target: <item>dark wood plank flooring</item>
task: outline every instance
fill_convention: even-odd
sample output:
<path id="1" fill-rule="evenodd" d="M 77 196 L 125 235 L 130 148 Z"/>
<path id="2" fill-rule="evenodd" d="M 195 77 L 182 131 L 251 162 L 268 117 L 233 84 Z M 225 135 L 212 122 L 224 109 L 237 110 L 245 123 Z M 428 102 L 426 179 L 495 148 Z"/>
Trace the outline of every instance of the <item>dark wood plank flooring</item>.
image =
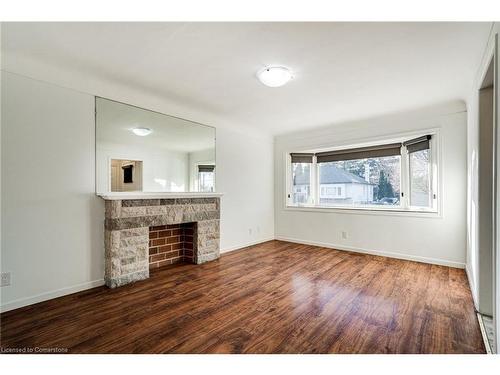
<path id="1" fill-rule="evenodd" d="M 484 348 L 464 270 L 278 241 L 271 241 L 224 255 L 219 260 L 202 265 L 181 264 L 167 267 L 152 273 L 150 279 L 113 290 L 101 287 L 4 313 L 1 317 L 1 348 L 27 347 L 68 348 L 70 353 L 484 353 Z"/>

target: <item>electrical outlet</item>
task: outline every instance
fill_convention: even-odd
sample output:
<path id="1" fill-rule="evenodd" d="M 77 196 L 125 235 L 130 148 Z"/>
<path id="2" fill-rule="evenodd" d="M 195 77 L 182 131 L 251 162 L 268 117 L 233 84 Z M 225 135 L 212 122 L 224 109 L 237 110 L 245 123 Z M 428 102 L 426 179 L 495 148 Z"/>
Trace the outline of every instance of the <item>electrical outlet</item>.
<path id="1" fill-rule="evenodd" d="M 251 234 L 252 236 L 252 230 L 250 227 L 248 231 L 250 236 Z"/>
<path id="2" fill-rule="evenodd" d="M 9 272 L 2 272 L 1 275 L 1 280 L 0 285 L 1 287 L 8 286 L 11 284 L 11 273 Z"/>
<path id="3" fill-rule="evenodd" d="M 342 239 L 347 239 L 348 237 L 348 232 L 346 231 L 342 231 L 341 234 L 342 235 Z"/>

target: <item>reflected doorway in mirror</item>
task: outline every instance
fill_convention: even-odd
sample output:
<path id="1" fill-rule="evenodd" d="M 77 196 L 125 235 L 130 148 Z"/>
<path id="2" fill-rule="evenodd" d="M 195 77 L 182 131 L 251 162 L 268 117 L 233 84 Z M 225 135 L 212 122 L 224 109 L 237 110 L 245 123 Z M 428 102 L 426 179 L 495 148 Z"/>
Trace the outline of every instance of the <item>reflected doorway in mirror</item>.
<path id="1" fill-rule="evenodd" d="M 110 167 L 111 175 L 110 177 L 111 181 L 111 192 L 137 191 L 142 191 L 142 166 L 143 162 L 138 160 L 133 160 L 111 159 L 111 169 Z"/>

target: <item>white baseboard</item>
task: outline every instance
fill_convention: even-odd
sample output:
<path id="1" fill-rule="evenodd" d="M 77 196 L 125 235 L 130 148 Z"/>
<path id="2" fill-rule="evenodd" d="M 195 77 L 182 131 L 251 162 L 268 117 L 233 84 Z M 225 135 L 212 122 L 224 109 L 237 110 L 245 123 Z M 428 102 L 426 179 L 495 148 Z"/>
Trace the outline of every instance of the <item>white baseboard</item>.
<path id="1" fill-rule="evenodd" d="M 313 241 L 306 241 L 294 238 L 278 236 L 277 235 L 276 240 L 280 240 L 290 242 L 315 246 L 325 247 L 340 250 L 349 251 L 367 254 L 387 257 L 399 259 L 415 261 L 424 263 L 440 265 L 464 269 L 465 265 L 464 263 L 434 258 L 418 256 L 408 254 L 380 251 L 349 246 Z"/>
<path id="2" fill-rule="evenodd" d="M 15 300 L 1 305 L 0 308 L 0 312 L 4 312 L 41 302 L 74 293 L 100 286 L 104 285 L 104 280 L 101 279 L 72 286 L 49 292 L 43 293 L 33 296 Z M 275 238 L 273 237 L 263 239 L 241 244 L 229 248 L 221 249 L 221 254 L 237 250 L 246 247 L 269 241 Z"/>
<path id="3" fill-rule="evenodd" d="M 466 264 L 465 269 L 471 292 L 475 309 L 477 312 L 479 309 L 478 300 L 476 292 L 476 287 L 469 264 Z"/>
<path id="4" fill-rule="evenodd" d="M 472 280 L 464 263 L 457 262 L 433 258 L 417 256 L 405 254 L 371 250 L 349 246 L 326 243 L 314 241 L 306 241 L 294 238 L 278 236 L 276 237 L 270 237 L 258 240 L 240 244 L 234 246 L 221 249 L 221 254 L 226 253 L 250 246 L 276 239 L 277 240 L 336 249 L 355 252 L 401 259 L 433 264 L 448 266 L 458 268 L 466 268 L 466 272 L 468 276 L 475 303 L 476 300 Z M 1 305 L 0 312 L 4 312 L 26 306 L 63 296 L 85 290 L 104 285 L 104 280 L 100 279 L 53 291 L 43 293 L 33 296 L 12 301 Z"/>
<path id="5" fill-rule="evenodd" d="M 221 254 L 226 253 L 244 248 L 250 246 L 256 245 L 262 243 L 276 239 L 273 237 L 275 236 L 271 237 L 270 237 L 262 239 L 256 241 L 252 241 L 247 243 L 240 244 L 235 246 L 225 248 L 220 250 L 220 252 Z"/>
<path id="6" fill-rule="evenodd" d="M 33 296 L 16 300 L 0 305 L 0 312 L 4 312 L 26 306 L 41 302 L 77 292 L 85 290 L 104 285 L 104 279 L 100 279 L 80 284 L 73 286 L 62 288 L 58 290 L 43 293 Z"/>

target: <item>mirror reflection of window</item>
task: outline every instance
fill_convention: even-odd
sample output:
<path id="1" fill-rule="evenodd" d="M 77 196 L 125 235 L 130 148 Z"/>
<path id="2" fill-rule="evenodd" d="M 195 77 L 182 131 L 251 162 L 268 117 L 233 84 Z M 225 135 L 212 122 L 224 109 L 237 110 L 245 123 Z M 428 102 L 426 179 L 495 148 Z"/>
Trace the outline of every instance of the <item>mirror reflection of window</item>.
<path id="1" fill-rule="evenodd" d="M 214 173 L 215 165 L 198 165 L 198 184 L 200 192 L 214 192 Z"/>

